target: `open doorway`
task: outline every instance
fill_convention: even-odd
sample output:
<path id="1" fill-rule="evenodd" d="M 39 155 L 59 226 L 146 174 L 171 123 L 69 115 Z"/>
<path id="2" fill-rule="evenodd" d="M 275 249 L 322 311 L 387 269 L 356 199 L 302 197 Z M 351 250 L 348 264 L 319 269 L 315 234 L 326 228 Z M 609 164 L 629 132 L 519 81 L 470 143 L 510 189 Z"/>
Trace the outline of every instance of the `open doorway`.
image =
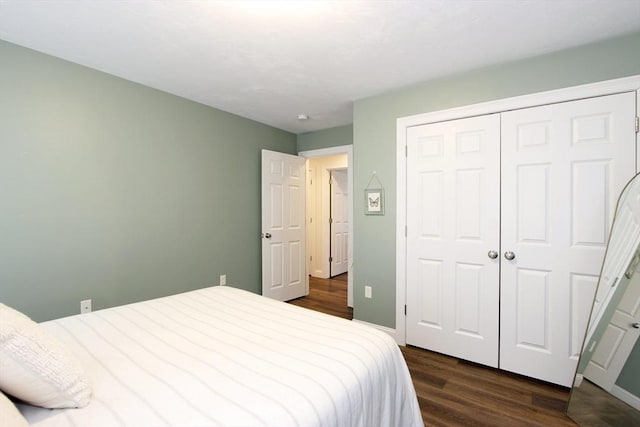
<path id="1" fill-rule="evenodd" d="M 309 272 L 312 277 L 325 278 L 330 278 L 337 274 L 346 272 L 348 263 L 347 254 L 342 252 L 344 248 L 348 251 L 348 219 L 344 212 L 348 213 L 347 201 L 343 197 L 340 185 L 342 174 L 346 179 L 347 165 L 347 154 L 337 154 L 337 155 L 317 157 L 307 159 L 307 205 L 306 209 L 307 223 L 307 236 L 309 260 Z M 347 195 L 349 191 L 345 188 Z"/>
<path id="2" fill-rule="evenodd" d="M 353 228 L 352 153 L 351 145 L 302 152 L 298 154 L 307 158 L 307 237 L 308 271 L 311 277 L 327 279 L 333 277 L 339 280 L 344 280 L 346 275 L 347 287 L 347 305 L 353 308 L 353 281 L 352 266 Z"/>

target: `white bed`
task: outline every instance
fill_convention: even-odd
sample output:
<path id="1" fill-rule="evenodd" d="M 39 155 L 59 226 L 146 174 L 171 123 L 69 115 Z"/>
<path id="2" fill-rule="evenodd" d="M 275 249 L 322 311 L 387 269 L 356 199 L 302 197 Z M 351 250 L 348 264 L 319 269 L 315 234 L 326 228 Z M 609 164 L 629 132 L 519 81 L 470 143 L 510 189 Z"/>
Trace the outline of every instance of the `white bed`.
<path id="1" fill-rule="evenodd" d="M 230 287 L 211 287 L 177 295 L 46 322 L 40 324 L 67 345 L 80 360 L 92 383 L 93 395 L 88 406 L 78 409 L 46 409 L 25 405 L 17 405 L 31 425 L 42 427 L 59 426 L 97 427 L 104 426 L 361 426 L 423 426 L 422 420 L 411 378 L 401 353 L 393 340 L 386 334 L 363 325 L 286 304 Z"/>

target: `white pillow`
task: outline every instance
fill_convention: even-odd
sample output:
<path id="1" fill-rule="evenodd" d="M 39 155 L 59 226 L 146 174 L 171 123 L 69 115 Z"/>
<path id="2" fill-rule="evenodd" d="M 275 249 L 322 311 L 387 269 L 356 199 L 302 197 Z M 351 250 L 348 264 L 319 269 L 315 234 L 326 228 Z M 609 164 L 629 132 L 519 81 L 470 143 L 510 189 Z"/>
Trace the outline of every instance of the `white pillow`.
<path id="1" fill-rule="evenodd" d="M 0 391 L 0 408 L 1 420 L 0 424 L 4 427 L 28 427 L 28 424 L 26 420 L 11 401 L 2 393 Z"/>
<path id="2" fill-rule="evenodd" d="M 0 302 L 0 387 L 4 392 L 33 405 L 50 408 L 84 407 L 90 402 L 91 388 L 88 379 L 81 366 L 72 353 L 65 348 L 56 338 L 25 315 L 5 305 Z"/>

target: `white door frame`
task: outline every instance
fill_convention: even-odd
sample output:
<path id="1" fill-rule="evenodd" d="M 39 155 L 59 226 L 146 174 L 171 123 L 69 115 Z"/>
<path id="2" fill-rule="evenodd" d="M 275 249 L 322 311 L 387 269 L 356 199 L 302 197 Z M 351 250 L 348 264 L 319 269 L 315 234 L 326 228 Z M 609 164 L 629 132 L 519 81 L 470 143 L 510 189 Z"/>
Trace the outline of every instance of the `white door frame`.
<path id="1" fill-rule="evenodd" d="M 407 184 L 406 180 L 407 166 L 406 152 L 407 140 L 407 128 L 415 126 L 501 112 L 517 109 L 532 107 L 624 92 L 640 90 L 640 75 L 634 76 L 526 95 L 486 102 L 444 110 L 404 117 L 397 119 L 396 148 L 396 261 L 396 322 L 395 337 L 398 345 L 406 345 L 406 319 L 404 312 L 406 301 L 406 265 L 407 261 L 406 244 L 406 222 Z M 636 164 L 636 170 L 639 164 L 640 152 L 636 150 L 637 155 Z"/>
<path id="2" fill-rule="evenodd" d="M 338 146 L 321 149 L 303 151 L 298 153 L 298 155 L 306 158 L 310 158 L 330 156 L 340 154 L 347 154 L 347 175 L 348 203 L 349 207 L 348 220 L 348 272 L 348 306 L 353 307 L 353 238 L 353 212 L 354 208 L 353 199 L 353 145 Z"/>

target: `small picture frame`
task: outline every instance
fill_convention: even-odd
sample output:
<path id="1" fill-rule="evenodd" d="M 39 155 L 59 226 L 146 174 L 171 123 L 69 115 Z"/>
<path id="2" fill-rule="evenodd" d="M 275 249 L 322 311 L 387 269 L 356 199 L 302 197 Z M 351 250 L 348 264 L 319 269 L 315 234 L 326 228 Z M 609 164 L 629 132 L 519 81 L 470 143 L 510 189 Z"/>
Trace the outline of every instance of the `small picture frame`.
<path id="1" fill-rule="evenodd" d="M 384 203 L 383 190 L 380 188 L 373 188 L 369 189 L 365 189 L 365 215 L 384 215 Z"/>

